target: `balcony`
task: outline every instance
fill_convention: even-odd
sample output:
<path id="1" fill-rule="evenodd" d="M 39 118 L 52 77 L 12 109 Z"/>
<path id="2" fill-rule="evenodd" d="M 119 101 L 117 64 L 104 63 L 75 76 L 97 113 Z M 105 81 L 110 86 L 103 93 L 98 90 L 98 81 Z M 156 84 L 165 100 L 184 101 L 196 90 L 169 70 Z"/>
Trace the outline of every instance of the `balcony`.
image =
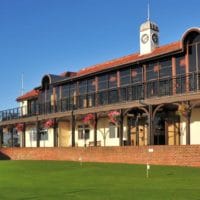
<path id="1" fill-rule="evenodd" d="M 164 97 L 171 97 L 172 101 L 177 101 L 177 94 L 180 101 L 180 95 L 189 98 L 191 94 L 198 94 L 200 91 L 200 73 L 195 72 L 187 75 L 182 75 L 172 78 L 166 78 L 158 80 L 153 80 L 146 82 L 133 84 L 121 87 L 104 90 L 92 93 L 85 94 L 62 99 L 52 104 L 52 102 L 46 102 L 41 104 L 37 104 L 34 108 L 30 109 L 26 107 L 21 107 L 0 111 L 0 121 L 8 121 L 10 120 L 24 118 L 41 115 L 47 115 L 55 113 L 68 112 L 73 110 L 76 111 L 83 109 L 87 109 L 88 112 L 92 109 L 104 106 L 110 105 L 114 105 L 118 106 L 118 109 L 121 108 L 119 104 L 126 103 L 132 103 L 142 99 L 149 101 L 154 103 L 156 98 L 157 99 Z M 165 100 L 168 98 L 164 98 L 164 102 Z M 198 98 L 200 99 L 200 95 Z"/>

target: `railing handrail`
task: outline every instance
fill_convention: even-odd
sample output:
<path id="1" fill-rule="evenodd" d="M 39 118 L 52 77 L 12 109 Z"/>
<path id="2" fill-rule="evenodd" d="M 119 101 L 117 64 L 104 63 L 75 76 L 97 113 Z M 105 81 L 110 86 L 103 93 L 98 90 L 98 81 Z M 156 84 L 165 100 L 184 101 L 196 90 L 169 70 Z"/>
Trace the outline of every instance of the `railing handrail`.
<path id="1" fill-rule="evenodd" d="M 96 107 L 100 105 L 110 104 L 117 103 L 124 101 L 133 101 L 137 100 L 142 97 L 146 99 L 154 97 L 163 96 L 170 96 L 174 95 L 174 90 L 176 90 L 176 94 L 187 93 L 193 91 L 197 91 L 199 88 L 200 76 L 200 72 L 190 72 L 187 74 L 178 75 L 175 77 L 164 77 L 161 79 L 155 79 L 145 82 L 130 83 L 130 84 L 119 87 L 110 88 L 103 90 L 82 94 L 69 97 L 65 97 L 54 102 L 49 101 L 42 103 L 36 103 L 34 109 L 28 111 L 28 105 L 24 106 L 17 107 L 5 110 L 0 111 L 0 116 L 1 120 L 5 120 L 22 117 L 29 116 L 59 112 L 69 111 L 73 109 L 78 109 L 90 107 Z M 182 84 L 182 80 L 190 80 L 190 76 L 194 82 L 188 83 L 189 92 L 186 89 L 186 85 L 180 85 L 178 88 L 178 85 L 175 89 L 173 83 L 179 84 L 178 80 Z M 99 99 L 98 95 L 103 94 L 107 97 L 104 99 Z M 168 86 L 162 85 L 160 83 L 169 81 Z M 85 97 L 86 102 L 81 102 L 80 97 Z M 113 98 L 109 96 L 112 91 L 117 92 L 111 95 L 115 95 Z M 150 89 L 153 91 L 148 91 L 149 87 L 153 87 Z M 126 94 L 122 94 L 123 91 Z M 192 87 L 190 91 L 190 87 Z"/>

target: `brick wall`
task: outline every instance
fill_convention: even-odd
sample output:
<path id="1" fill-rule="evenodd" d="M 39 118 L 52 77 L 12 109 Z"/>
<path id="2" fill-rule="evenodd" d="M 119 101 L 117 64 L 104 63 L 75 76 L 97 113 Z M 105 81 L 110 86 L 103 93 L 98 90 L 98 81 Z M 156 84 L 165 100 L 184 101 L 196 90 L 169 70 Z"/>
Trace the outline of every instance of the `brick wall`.
<path id="1" fill-rule="evenodd" d="M 161 165 L 171 165 L 192 166 L 196 166 L 200 167 L 200 145 L 190 145 L 186 146 L 161 146 L 127 147 L 103 147 L 73 148 L 0 148 L 1 155 L 0 156 L 8 159 L 17 160 L 60 160 L 77 161 L 81 158 L 83 162 L 106 162 L 123 163 L 146 164 L 148 161 L 150 164 Z M 152 153 L 149 152 L 148 149 L 153 149 Z"/>

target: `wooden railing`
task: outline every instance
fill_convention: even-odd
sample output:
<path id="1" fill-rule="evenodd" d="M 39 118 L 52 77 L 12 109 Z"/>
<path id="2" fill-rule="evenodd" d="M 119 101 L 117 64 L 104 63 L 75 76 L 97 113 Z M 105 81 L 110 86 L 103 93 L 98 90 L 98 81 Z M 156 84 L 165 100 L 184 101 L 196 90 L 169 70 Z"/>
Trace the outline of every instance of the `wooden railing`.
<path id="1" fill-rule="evenodd" d="M 172 96 L 178 94 L 183 94 L 193 92 L 198 92 L 200 89 L 200 73 L 195 72 L 186 75 L 182 75 L 174 77 L 165 78 L 158 80 L 152 80 L 147 82 L 141 83 L 136 83 L 120 87 L 109 89 L 87 94 L 75 96 L 70 98 L 65 98 L 58 101 L 53 104 L 53 106 L 51 102 L 46 102 L 42 104 L 37 104 L 32 110 L 28 110 L 27 106 L 11 109 L 0 111 L 0 120 L 2 121 L 20 118 L 44 114 L 49 114 L 58 112 L 62 112 L 80 109 L 87 108 L 96 107 L 104 105 L 113 104 L 124 102 L 128 102 L 142 99 L 146 99 L 164 96 Z"/>

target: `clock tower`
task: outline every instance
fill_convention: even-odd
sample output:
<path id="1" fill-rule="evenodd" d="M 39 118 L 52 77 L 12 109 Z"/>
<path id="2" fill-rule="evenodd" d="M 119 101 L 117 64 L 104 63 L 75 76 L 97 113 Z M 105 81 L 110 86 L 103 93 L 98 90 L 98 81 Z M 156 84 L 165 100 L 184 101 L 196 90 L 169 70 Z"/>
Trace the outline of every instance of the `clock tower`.
<path id="1" fill-rule="evenodd" d="M 148 20 L 140 26 L 140 55 L 151 53 L 155 48 L 159 46 L 159 31 L 158 27 L 155 23 L 151 22 L 148 18 Z"/>

